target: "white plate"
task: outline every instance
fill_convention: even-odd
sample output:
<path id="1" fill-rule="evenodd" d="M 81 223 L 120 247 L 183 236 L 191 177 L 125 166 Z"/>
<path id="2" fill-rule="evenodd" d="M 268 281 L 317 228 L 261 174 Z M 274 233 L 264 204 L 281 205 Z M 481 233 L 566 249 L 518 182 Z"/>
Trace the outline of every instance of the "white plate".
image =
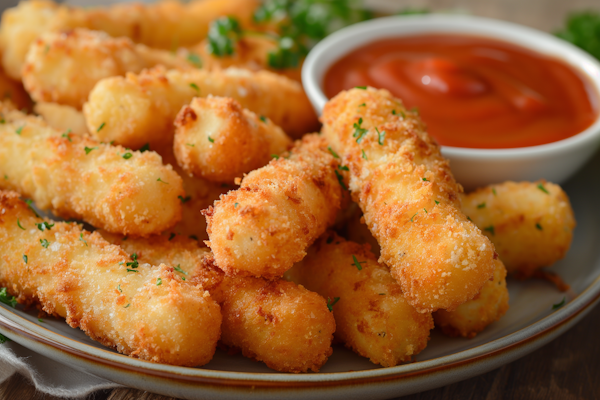
<path id="1" fill-rule="evenodd" d="M 283 397 L 287 399 L 385 399 L 431 389 L 484 373 L 516 359 L 540 347 L 564 332 L 581 319 L 600 300 L 600 211 L 596 205 L 600 194 L 600 156 L 596 157 L 574 178 L 563 187 L 571 198 L 578 223 L 572 247 L 566 258 L 552 267 L 572 287 L 568 294 L 559 293 L 550 283 L 535 280 L 524 282 L 509 280 L 510 308 L 506 316 L 473 339 L 447 338 L 434 331 L 428 347 L 418 356 L 416 362 L 391 368 L 381 368 L 341 347 L 334 347 L 334 353 L 320 373 L 296 374 L 275 373 L 260 363 L 218 351 L 213 361 L 201 368 L 187 368 L 149 363 L 118 354 L 92 341 L 79 330 L 73 329 L 60 320 L 49 318 L 39 323 L 36 311 L 25 311 L 19 306 L 15 309 L 2 305 L 0 309 L 0 332 L 20 344 L 48 357 L 124 385 L 175 397 L 223 399 L 239 398 L 252 399 L 275 399 Z M 552 304 L 560 303 L 565 296 L 567 305 L 554 311 Z"/>

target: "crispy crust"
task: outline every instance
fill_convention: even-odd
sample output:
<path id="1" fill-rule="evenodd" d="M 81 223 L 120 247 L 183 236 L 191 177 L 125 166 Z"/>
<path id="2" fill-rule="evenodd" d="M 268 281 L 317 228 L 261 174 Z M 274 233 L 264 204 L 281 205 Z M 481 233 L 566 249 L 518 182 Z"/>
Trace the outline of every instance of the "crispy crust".
<path id="1" fill-rule="evenodd" d="M 200 286 L 184 284 L 171 267 L 163 264 L 157 267 L 141 263 L 136 267 L 126 265 L 132 259 L 119 248 L 108 243 L 99 234 L 83 231 L 78 225 L 39 219 L 14 192 L 0 192 L 0 284 L 7 287 L 10 293 L 17 296 L 20 303 L 29 304 L 39 303 L 47 314 L 64 317 L 70 326 L 80 328 L 93 339 L 122 353 L 153 362 L 190 366 L 204 365 L 212 358 L 220 332 L 221 317 L 219 307 Z M 49 223 L 45 227 L 35 226 L 43 222 Z M 129 273 L 128 268 L 137 271 Z"/>
<path id="2" fill-rule="evenodd" d="M 211 247 L 217 264 L 229 276 L 260 276 L 270 279 L 281 277 L 293 264 L 304 257 L 307 247 L 334 222 L 340 204 L 341 187 L 334 173 L 338 162 L 325 150 L 326 144 L 318 135 L 306 135 L 302 141 L 297 143 L 288 159 L 284 157 L 272 161 L 266 166 L 252 172 L 245 177 L 239 189 L 228 193 L 203 212 L 207 220 L 207 230 L 210 240 L 207 244 Z"/>
<path id="3" fill-rule="evenodd" d="M 454 180 L 447 161 L 441 156 L 437 143 L 428 136 L 417 114 L 408 111 L 387 91 L 368 88 L 343 92 L 327 103 L 323 111 L 323 134 L 350 169 L 350 187 L 354 199 L 363 210 L 366 223 L 381 246 L 381 261 L 389 266 L 392 274 L 399 282 L 408 302 L 422 312 L 431 312 L 440 308 L 451 310 L 475 296 L 483 284 L 493 275 L 495 251 L 491 242 L 462 214 L 458 195 L 463 189 Z M 379 133 L 385 132 L 383 142 Z"/>

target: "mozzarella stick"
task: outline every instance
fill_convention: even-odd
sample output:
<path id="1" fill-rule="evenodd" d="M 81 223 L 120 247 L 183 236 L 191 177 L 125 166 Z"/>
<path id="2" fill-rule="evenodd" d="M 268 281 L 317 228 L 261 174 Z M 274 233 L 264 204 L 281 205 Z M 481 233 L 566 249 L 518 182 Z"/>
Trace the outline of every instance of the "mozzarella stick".
<path id="1" fill-rule="evenodd" d="M 254 72 L 232 68 L 212 71 L 200 70 L 187 71 L 169 70 L 157 67 L 137 75 L 129 73 L 124 77 L 114 77 L 101 80 L 90 93 L 88 101 L 83 108 L 90 132 L 101 141 L 117 143 L 130 148 L 137 149 L 149 142 L 153 148 L 172 145 L 174 132 L 173 122 L 181 108 L 190 103 L 194 97 L 206 97 L 210 95 L 230 97 L 239 102 L 241 106 L 270 119 L 293 138 L 309 131 L 316 126 L 317 120 L 313 110 L 299 83 L 267 71 Z M 97 130 L 103 124 L 103 130 Z"/>
<path id="2" fill-rule="evenodd" d="M 341 93 L 326 104 L 322 114 L 323 134 L 333 149 L 350 169 L 350 188 L 353 197 L 363 211 L 366 223 L 381 247 L 380 262 L 386 264 L 400 284 L 407 301 L 421 312 L 431 312 L 441 308 L 451 311 L 466 301 L 472 299 L 492 276 L 496 254 L 490 241 L 460 210 L 459 194 L 462 189 L 454 180 L 447 161 L 441 156 L 438 144 L 428 136 L 416 113 L 409 112 L 388 91 L 356 88 Z"/>
<path id="3" fill-rule="evenodd" d="M 539 268 L 551 265 L 565 256 L 571 244 L 574 229 L 576 224 L 573 211 L 566 193 L 556 184 L 541 180 L 536 182 L 506 182 L 479 189 L 462 197 L 463 212 L 487 235 L 494 244 L 500 258 L 506 266 L 508 272 L 523 278 L 530 277 Z"/>
<path id="4" fill-rule="evenodd" d="M 142 69 L 161 64 L 169 68 L 191 69 L 194 65 L 185 59 L 162 50 L 150 49 L 143 45 L 137 44 L 127 37 L 113 38 L 104 32 L 76 29 L 71 31 L 47 32 L 40 36 L 31 46 L 27 54 L 22 73 L 24 86 L 36 102 L 53 102 L 80 109 L 86 101 L 90 92 L 99 80 L 112 76 L 123 76 L 128 72 L 139 73 Z"/>
<path id="5" fill-rule="evenodd" d="M 120 237 L 101 232 L 110 243 L 119 244 L 127 253 L 136 254 L 138 260 L 154 264 L 165 263 L 176 265 L 180 275 L 192 284 L 201 284 L 221 306 L 223 321 L 220 343 L 228 347 L 241 350 L 243 355 L 263 362 L 270 368 L 283 372 L 306 372 L 310 370 L 317 372 L 332 353 L 331 343 L 335 329 L 335 323 L 324 299 L 302 287 L 280 279 L 271 282 L 258 278 L 244 277 L 236 278 L 226 277 L 220 269 L 215 266 L 209 250 L 198 246 L 197 242 L 180 236 L 173 237 L 157 236 L 145 239 L 129 238 L 123 241 Z"/>
<path id="6" fill-rule="evenodd" d="M 389 367 L 408 361 L 426 347 L 433 324 L 431 313 L 420 313 L 405 300 L 400 286 L 391 275 L 388 269 L 377 262 L 375 256 L 364 246 L 343 239 L 332 232 L 328 232 L 319 238 L 310 249 L 307 256 L 286 273 L 286 277 L 327 298 L 332 309 L 336 323 L 335 338 L 361 356 L 369 358 L 371 362 Z"/>
<path id="7" fill-rule="evenodd" d="M 42 309 L 49 314 L 66 318 L 66 322 L 73 328 L 79 327 L 91 338 L 124 354 L 154 362 L 188 366 L 204 365 L 212 358 L 220 332 L 221 317 L 218 304 L 198 285 L 185 284 L 172 267 L 162 264 L 156 267 L 141 263 L 107 242 L 97 233 L 84 232 L 78 225 L 41 219 L 13 192 L 0 192 L 0 284 L 7 287 L 8 292 L 18 297 L 16 301 L 26 304 L 40 303 Z"/>
<path id="8" fill-rule="evenodd" d="M 217 264 L 227 275 L 260 276 L 269 279 L 278 278 L 295 263 L 305 257 L 307 247 L 334 222 L 340 204 L 341 188 L 335 174 L 337 162 L 325 149 L 326 144 L 318 135 L 307 135 L 294 146 L 288 159 L 282 157 L 272 161 L 266 166 L 251 172 L 243 180 L 239 189 L 229 192 L 203 212 L 207 221 L 207 231 L 210 239 L 207 243 L 212 250 Z"/>
<path id="9" fill-rule="evenodd" d="M 24 196 L 33 199 L 39 208 L 47 209 L 64 218 L 81 219 L 97 227 L 118 233 L 145 236 L 163 231 L 173 226 L 181 217 L 181 203 L 178 197 L 184 195 L 181 179 L 169 166 L 163 166 L 160 156 L 152 152 L 134 152 L 121 147 L 100 143 L 90 138 L 56 131 L 45 124 L 40 118 L 25 115 L 4 104 L 0 108 L 3 122 L 0 126 L 0 188 L 15 190 Z"/>
<path id="10" fill-rule="evenodd" d="M 108 7 L 84 8 L 59 5 L 51 1 L 21 1 L 17 7 L 9 8 L 3 13 L 0 25 L 0 46 L 2 50 L 2 63 L 8 74 L 14 79 L 20 79 L 27 52 L 31 44 L 43 33 L 78 28 L 103 31 L 114 37 L 128 37 L 137 43 L 141 43 L 151 47 L 166 49 L 176 49 L 180 46 L 194 46 L 205 38 L 211 21 L 221 16 L 228 15 L 236 16 L 244 27 L 251 24 L 252 15 L 259 3 L 255 0 L 195 0 L 186 4 L 176 1 L 161 1 L 153 4 L 127 3 L 112 5 Z"/>
<path id="11" fill-rule="evenodd" d="M 180 166 L 188 173 L 211 181 L 233 183 L 234 179 L 265 165 L 275 156 L 287 151 L 292 145 L 291 139 L 273 122 L 244 108 L 234 99 L 221 97 L 211 97 L 207 98 L 194 98 L 190 104 L 182 108 L 175 121 L 174 153 Z"/>
<path id="12" fill-rule="evenodd" d="M 493 278 L 485 283 L 476 297 L 464 303 L 453 311 L 439 310 L 433 313 L 435 324 L 438 327 L 447 335 L 452 336 L 460 336 L 468 338 L 472 338 L 482 331 L 490 324 L 498 320 L 505 314 L 509 307 L 509 295 L 506 286 L 506 268 L 500 259 L 496 259 Z"/>

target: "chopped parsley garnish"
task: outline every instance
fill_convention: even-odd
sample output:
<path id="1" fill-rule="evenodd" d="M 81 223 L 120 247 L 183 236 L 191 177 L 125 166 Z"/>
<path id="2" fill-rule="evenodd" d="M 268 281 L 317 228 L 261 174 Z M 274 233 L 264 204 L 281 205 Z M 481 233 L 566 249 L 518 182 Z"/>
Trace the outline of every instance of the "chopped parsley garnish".
<path id="1" fill-rule="evenodd" d="M 543 230 L 542 226 L 538 223 L 535 224 L 537 225 L 535 225 L 538 230 Z"/>
<path id="2" fill-rule="evenodd" d="M 191 83 L 190 86 L 193 89 L 197 92 L 198 95 L 200 93 L 200 89 L 196 83 Z"/>
<path id="3" fill-rule="evenodd" d="M 139 267 L 139 263 L 137 259 L 137 253 L 133 253 L 130 257 L 132 260 L 131 262 L 127 262 L 126 265 L 128 267 L 132 267 L 130 268 L 135 269 Z"/>
<path id="4" fill-rule="evenodd" d="M 1 302 L 14 308 L 16 307 L 17 302 L 15 297 L 13 296 L 9 296 L 7 292 L 7 289 L 8 288 L 4 287 L 0 289 L 0 302 Z"/>
<path id="5" fill-rule="evenodd" d="M 187 272 L 183 271 L 180 267 L 180 264 L 178 264 L 175 268 L 174 266 L 174 270 L 178 272 L 183 273 L 185 275 L 187 275 Z"/>
<path id="6" fill-rule="evenodd" d="M 236 207 L 240 204 L 236 202 L 234 205 L 234 208 L 238 208 Z"/>
<path id="7" fill-rule="evenodd" d="M 83 242 L 84 242 L 84 243 L 87 247 L 88 245 L 87 241 L 83 238 L 83 233 L 80 233 L 80 237 L 79 240 Z"/>
<path id="8" fill-rule="evenodd" d="M 363 103 L 358 106 L 359 107 L 366 107 L 366 103 Z"/>
<path id="9" fill-rule="evenodd" d="M 395 109 L 392 110 L 392 115 L 396 115 L 397 114 Z"/>
<path id="10" fill-rule="evenodd" d="M 105 122 L 102 122 L 100 126 L 97 128 L 97 132 L 100 132 L 105 126 Z"/>
<path id="11" fill-rule="evenodd" d="M 440 202 L 438 200 L 434 200 L 436 205 L 440 204 Z"/>
<path id="12" fill-rule="evenodd" d="M 400 113 L 403 119 L 406 119 L 406 117 L 405 113 L 401 110 Z"/>
<path id="13" fill-rule="evenodd" d="M 48 248 L 49 244 L 48 240 L 46 239 L 40 239 L 40 242 L 43 248 L 44 247 L 46 249 Z"/>
<path id="14" fill-rule="evenodd" d="M 329 146 L 328 146 L 327 150 L 329 151 L 334 158 L 338 158 L 338 159 L 340 158 L 338 154 Z"/>
<path id="15" fill-rule="evenodd" d="M 339 182 L 339 183 L 344 190 L 347 190 L 347 188 L 344 182 L 343 176 L 336 170 L 334 170 L 336 176 Z"/>
<path id="16" fill-rule="evenodd" d="M 355 86 L 355 88 L 359 89 L 366 90 L 367 86 Z"/>
<path id="17" fill-rule="evenodd" d="M 427 178 L 423 177 L 422 180 L 423 181 L 429 182 L 429 180 Z"/>
<path id="18" fill-rule="evenodd" d="M 19 135 L 21 135 L 22 131 L 24 127 L 24 125 L 16 129 L 16 133 Z"/>
<path id="19" fill-rule="evenodd" d="M 40 318 L 38 318 L 38 322 L 43 323 L 45 323 L 45 321 Z"/>
<path id="20" fill-rule="evenodd" d="M 361 149 L 362 153 L 362 158 L 366 160 L 368 160 L 367 156 L 364 150 L 365 149 Z"/>
<path id="21" fill-rule="evenodd" d="M 277 161 L 280 157 L 280 156 L 276 154 L 272 154 L 271 157 L 276 159 Z"/>
<path id="22" fill-rule="evenodd" d="M 366 261 L 359 262 L 356 256 L 354 255 L 352 255 L 353 261 L 352 265 L 356 266 L 356 267 L 359 271 L 362 270 L 362 266 L 361 265 L 362 263 L 366 263 Z"/>
<path id="23" fill-rule="evenodd" d="M 495 230 L 493 225 L 491 225 L 489 226 L 484 228 L 483 230 L 486 231 L 490 232 L 493 235 L 495 235 Z"/>
<path id="24" fill-rule="evenodd" d="M 134 269 L 131 269 L 127 268 L 126 271 L 129 272 L 133 272 L 137 273 L 140 272 Z"/>
<path id="25" fill-rule="evenodd" d="M 187 57 L 187 60 L 195 66 L 199 68 L 203 67 L 202 66 L 202 61 L 200 57 L 196 54 L 192 52 L 190 52 Z"/>
<path id="26" fill-rule="evenodd" d="M 179 197 L 178 195 L 179 200 L 180 198 L 181 204 L 185 204 L 187 202 L 191 200 L 191 196 L 184 197 L 180 195 Z"/>
<path id="27" fill-rule="evenodd" d="M 159 276 L 159 278 L 157 278 L 156 286 L 160 286 L 162 284 L 162 280 Z"/>
<path id="28" fill-rule="evenodd" d="M 25 229 L 20 223 L 19 219 L 17 219 L 17 224 L 20 229 L 25 230 Z"/>
<path id="29" fill-rule="evenodd" d="M 379 132 L 378 128 L 376 127 L 375 129 L 378 135 L 378 143 L 379 145 L 383 145 L 384 144 L 385 136 L 386 131 Z"/>
<path id="30" fill-rule="evenodd" d="M 1 334 L 0 335 L 0 344 L 3 344 L 9 341 L 11 341 L 10 339 L 5 336 Z"/>
<path id="31" fill-rule="evenodd" d="M 131 158 L 133 155 L 132 153 L 128 152 L 124 154 L 123 153 L 122 158 L 126 159 L 126 160 Z"/>
<path id="32" fill-rule="evenodd" d="M 195 147 L 195 144 L 191 143 L 186 143 L 186 146 L 191 147 Z M 210 138 L 209 139 L 210 141 Z"/>
<path id="33" fill-rule="evenodd" d="M 349 167 L 347 166 L 340 165 L 339 164 L 338 169 L 345 171 L 349 171 Z"/>
<path id="34" fill-rule="evenodd" d="M 209 136 L 208 135 L 208 140 L 210 143 L 214 143 L 214 139 Z"/>
<path id="35" fill-rule="evenodd" d="M 44 222 L 35 224 L 40 231 L 49 230 L 56 224 L 49 224 L 49 223 L 44 221 Z"/>
<path id="36" fill-rule="evenodd" d="M 98 147 L 90 147 L 92 148 L 85 146 L 84 149 L 87 156 L 91 151 L 92 151 L 96 149 L 98 149 Z"/>
<path id="37" fill-rule="evenodd" d="M 30 210 L 34 213 L 37 218 L 41 218 L 40 216 L 32 206 L 33 201 L 30 199 L 26 199 L 25 202 Z"/>
<path id="38" fill-rule="evenodd" d="M 150 149 L 150 147 L 149 143 L 147 143 L 138 150 L 142 153 L 146 151 L 149 151 Z"/>
<path id="39" fill-rule="evenodd" d="M 117 288 L 118 289 L 121 294 L 122 292 L 122 288 L 121 290 L 120 283 Z"/>
<path id="40" fill-rule="evenodd" d="M 259 119 L 264 123 L 266 123 L 267 122 L 267 118 L 265 116 L 261 115 L 260 114 Z"/>
<path id="41" fill-rule="evenodd" d="M 357 138 L 355 142 L 360 143 L 368 131 L 367 129 L 361 127 L 363 121 L 362 117 L 358 119 L 358 123 L 354 123 L 353 126 L 355 130 L 352 137 Z"/>
<path id="42" fill-rule="evenodd" d="M 496 192 L 495 188 L 492 188 L 492 193 L 496 196 L 497 196 L 497 192 Z"/>
<path id="43" fill-rule="evenodd" d="M 600 13 L 597 11 L 583 11 L 571 13 L 567 18 L 565 29 L 554 33 L 559 37 L 577 46 L 586 51 L 596 58 L 600 60 Z"/>
<path id="44" fill-rule="evenodd" d="M 128 308 L 130 305 L 130 303 L 129 303 L 123 308 Z"/>
<path id="45" fill-rule="evenodd" d="M 168 183 L 164 181 L 159 177 L 157 180 L 157 182 L 162 182 L 160 183 L 168 184 Z"/>
<path id="46" fill-rule="evenodd" d="M 486 207 L 486 202 L 482 202 L 484 203 L 481 203 L 477 205 L 477 209 L 481 209 Z"/>
<path id="47" fill-rule="evenodd" d="M 423 209 L 427 215 L 428 212 L 424 207 Z"/>
<path id="48" fill-rule="evenodd" d="M 540 183 L 540 184 L 537 185 L 537 188 L 544 192 L 544 193 L 549 194 L 550 194 L 548 190 L 543 186 L 544 185 Z"/>
<path id="49" fill-rule="evenodd" d="M 327 301 L 327 307 L 331 313 L 333 311 L 333 307 L 340 299 L 340 297 L 334 297 L 333 302 L 328 296 Z"/>
<path id="50" fill-rule="evenodd" d="M 71 130 L 72 129 L 68 129 L 65 133 L 62 134 L 62 137 L 66 138 L 70 142 L 72 142 L 72 140 L 70 136 Z"/>
<path id="51" fill-rule="evenodd" d="M 235 45 L 242 35 L 242 31 L 238 21 L 234 17 L 228 16 L 223 16 L 211 22 L 208 33 L 208 52 L 218 57 L 222 57 L 232 55 L 235 49 Z"/>
<path id="52" fill-rule="evenodd" d="M 414 218 L 417 214 L 418 216 L 418 213 L 416 213 L 411 217 L 410 222 L 414 222 Z"/>
<path id="53" fill-rule="evenodd" d="M 28 262 L 28 256 L 24 254 L 23 257 L 22 257 L 26 265 Z"/>
<path id="54" fill-rule="evenodd" d="M 566 302 L 566 297 L 563 297 L 562 301 L 558 303 L 553 305 L 552 308 L 554 310 L 556 310 L 564 306 Z"/>

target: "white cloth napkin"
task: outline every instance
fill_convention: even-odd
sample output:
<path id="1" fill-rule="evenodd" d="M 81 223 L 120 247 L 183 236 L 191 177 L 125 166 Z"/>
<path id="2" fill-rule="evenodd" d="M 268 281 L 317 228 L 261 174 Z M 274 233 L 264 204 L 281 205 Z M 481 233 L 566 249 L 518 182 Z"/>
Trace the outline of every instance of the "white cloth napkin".
<path id="1" fill-rule="evenodd" d="M 73 398 L 80 398 L 85 397 L 95 391 L 120 387 L 120 385 L 75 369 L 36 353 L 12 341 L 0 345 L 0 383 L 4 382 L 15 373 L 19 373 L 26 377 L 39 391 L 56 397 Z"/>

